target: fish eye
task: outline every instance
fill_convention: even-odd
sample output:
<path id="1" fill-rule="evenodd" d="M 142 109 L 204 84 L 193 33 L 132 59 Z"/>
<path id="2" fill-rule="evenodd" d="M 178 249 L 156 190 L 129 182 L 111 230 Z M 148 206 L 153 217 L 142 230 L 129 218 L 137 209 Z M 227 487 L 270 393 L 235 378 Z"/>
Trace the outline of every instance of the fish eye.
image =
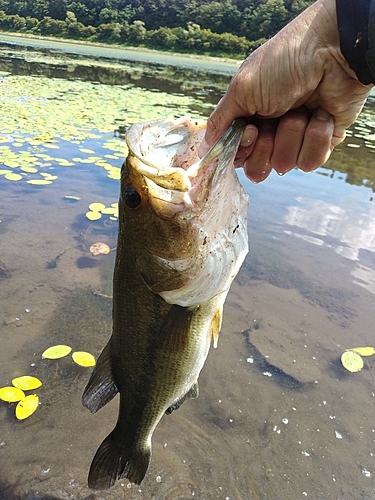
<path id="1" fill-rule="evenodd" d="M 141 197 L 137 190 L 133 188 L 134 187 L 127 185 L 124 189 L 122 193 L 122 196 L 127 206 L 132 209 L 135 209 L 139 207 L 141 203 Z"/>

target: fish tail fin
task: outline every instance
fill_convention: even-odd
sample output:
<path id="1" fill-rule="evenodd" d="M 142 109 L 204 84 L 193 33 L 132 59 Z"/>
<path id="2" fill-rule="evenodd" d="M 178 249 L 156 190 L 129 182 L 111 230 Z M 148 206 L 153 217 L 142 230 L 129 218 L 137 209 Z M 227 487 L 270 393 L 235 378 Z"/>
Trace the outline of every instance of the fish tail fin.
<path id="1" fill-rule="evenodd" d="M 106 404 L 113 399 L 114 396 L 119 392 L 113 379 L 111 366 L 110 347 L 110 342 L 108 342 L 98 359 L 97 363 L 82 396 L 82 404 L 92 412 L 90 413 L 95 413 Z"/>
<path id="2" fill-rule="evenodd" d="M 147 471 L 151 457 L 151 448 L 143 450 L 125 450 L 118 447 L 112 433 L 102 442 L 96 453 L 89 470 L 88 483 L 89 487 L 94 490 L 107 490 L 115 484 L 116 479 L 126 478 L 131 482 L 137 484 L 141 483 Z"/>

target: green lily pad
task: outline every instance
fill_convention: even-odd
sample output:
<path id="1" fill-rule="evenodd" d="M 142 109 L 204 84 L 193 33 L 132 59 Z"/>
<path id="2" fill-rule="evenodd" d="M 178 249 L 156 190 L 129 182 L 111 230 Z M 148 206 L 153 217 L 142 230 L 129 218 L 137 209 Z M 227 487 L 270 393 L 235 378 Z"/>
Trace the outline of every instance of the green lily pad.
<path id="1" fill-rule="evenodd" d="M 95 203 L 91 203 L 88 208 L 92 211 L 98 212 L 103 210 L 104 208 L 105 210 L 105 205 L 103 203 L 97 202 L 93 202 Z"/>
<path id="2" fill-rule="evenodd" d="M 12 173 L 6 173 L 4 177 L 8 180 L 14 181 L 18 181 L 22 179 L 22 175 L 14 173 L 10 172 Z"/>
<path id="3" fill-rule="evenodd" d="M 35 185 L 43 185 L 52 184 L 52 181 L 43 179 L 36 179 L 34 180 L 30 180 L 26 181 L 27 183 Z"/>
<path id="4" fill-rule="evenodd" d="M 364 362 L 361 356 L 357 352 L 353 351 L 345 351 L 341 356 L 341 361 L 344 367 L 349 371 L 353 373 L 361 371 L 364 365 Z"/>
<path id="5" fill-rule="evenodd" d="M 90 220 L 93 221 L 100 219 L 102 216 L 100 212 L 94 211 L 90 211 L 86 213 L 86 217 Z"/>

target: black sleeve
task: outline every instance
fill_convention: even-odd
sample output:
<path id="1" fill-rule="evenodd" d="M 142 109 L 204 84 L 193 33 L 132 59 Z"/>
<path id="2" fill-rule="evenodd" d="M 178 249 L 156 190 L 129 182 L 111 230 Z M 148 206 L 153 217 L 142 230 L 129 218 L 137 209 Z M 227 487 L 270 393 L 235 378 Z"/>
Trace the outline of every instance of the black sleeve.
<path id="1" fill-rule="evenodd" d="M 375 83 L 375 0 L 336 0 L 337 17 L 339 32 L 341 52 L 351 68 L 356 74 L 361 83 L 365 85 Z"/>

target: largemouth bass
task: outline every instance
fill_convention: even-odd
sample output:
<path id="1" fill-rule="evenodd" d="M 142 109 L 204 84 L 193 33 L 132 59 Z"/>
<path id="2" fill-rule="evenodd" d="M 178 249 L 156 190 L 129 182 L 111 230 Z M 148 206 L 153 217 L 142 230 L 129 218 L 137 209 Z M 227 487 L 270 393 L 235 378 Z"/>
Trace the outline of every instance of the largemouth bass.
<path id="1" fill-rule="evenodd" d="M 248 198 L 238 180 L 233 165 L 234 159 L 245 124 L 244 120 L 237 120 L 218 142 L 201 160 L 196 153 L 205 131 L 205 123 L 182 118 L 159 120 L 133 125 L 126 134 L 129 154 L 121 170 L 121 192 L 119 204 L 119 233 L 113 285 L 113 334 L 101 354 L 83 395 L 83 403 L 93 414 L 120 392 L 120 404 L 117 424 L 97 450 L 90 468 L 88 480 L 90 488 L 99 490 L 111 488 L 119 477 L 140 485 L 146 473 L 151 457 L 151 441 L 153 432 L 164 413 L 171 413 L 187 399 L 198 396 L 198 377 L 206 359 L 212 339 L 216 347 L 222 320 L 222 308 L 230 286 L 248 251 L 247 226 L 246 219 Z"/>

